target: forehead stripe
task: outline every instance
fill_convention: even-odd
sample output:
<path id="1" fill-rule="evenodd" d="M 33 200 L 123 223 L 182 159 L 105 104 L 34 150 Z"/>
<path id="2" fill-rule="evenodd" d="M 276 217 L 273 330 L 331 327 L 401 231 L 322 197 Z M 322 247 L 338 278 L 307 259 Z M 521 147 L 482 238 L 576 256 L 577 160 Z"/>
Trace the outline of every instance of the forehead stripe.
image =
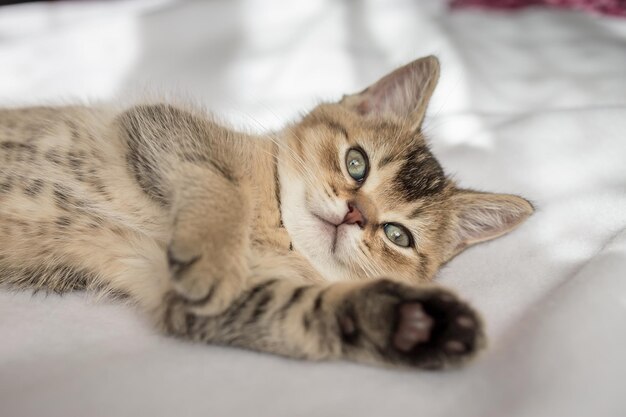
<path id="1" fill-rule="evenodd" d="M 397 173 L 394 184 L 399 190 L 407 201 L 414 201 L 420 198 L 433 195 L 442 191 L 445 186 L 445 176 L 443 170 L 426 145 L 421 145 L 409 151 L 403 164 Z"/>
<path id="2" fill-rule="evenodd" d="M 379 160 L 378 167 L 378 169 L 380 169 L 393 162 L 397 159 L 397 158 L 392 155 L 387 155 Z"/>
<path id="3" fill-rule="evenodd" d="M 327 120 L 323 122 L 325 126 L 326 126 L 332 130 L 335 131 L 341 135 L 347 140 L 348 138 L 348 133 L 346 129 L 341 125 L 334 121 L 328 120 Z"/>

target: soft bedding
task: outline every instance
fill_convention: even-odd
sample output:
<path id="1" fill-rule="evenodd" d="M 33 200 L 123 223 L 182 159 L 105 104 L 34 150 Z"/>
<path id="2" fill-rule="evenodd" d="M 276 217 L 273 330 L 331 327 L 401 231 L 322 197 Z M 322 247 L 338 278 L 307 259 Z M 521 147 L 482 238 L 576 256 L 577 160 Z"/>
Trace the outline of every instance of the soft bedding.
<path id="1" fill-rule="evenodd" d="M 123 304 L 76 294 L 61 296 L 0 291 L 0 416 L 35 416 L 305 416 L 607 416 L 626 416 L 624 380 L 626 369 L 626 21 L 565 11 L 531 9 L 511 14 L 461 10 L 452 12 L 440 1 L 287 2 L 283 1 L 134 1 L 37 3 L 0 8 L 0 106 L 123 100 L 139 97 L 182 97 L 215 110 L 232 123 L 254 130 L 275 128 L 318 101 L 359 90 L 385 72 L 416 57 L 433 53 L 442 59 L 442 79 L 429 111 L 426 129 L 437 157 L 467 187 L 521 194 L 535 202 L 537 213 L 513 234 L 466 251 L 442 270 L 438 281 L 457 290 L 484 313 L 491 345 L 484 355 L 466 369 L 441 373 L 392 371 L 345 363 L 306 363 L 235 349 L 186 343 L 158 336 L 140 314 Z"/>

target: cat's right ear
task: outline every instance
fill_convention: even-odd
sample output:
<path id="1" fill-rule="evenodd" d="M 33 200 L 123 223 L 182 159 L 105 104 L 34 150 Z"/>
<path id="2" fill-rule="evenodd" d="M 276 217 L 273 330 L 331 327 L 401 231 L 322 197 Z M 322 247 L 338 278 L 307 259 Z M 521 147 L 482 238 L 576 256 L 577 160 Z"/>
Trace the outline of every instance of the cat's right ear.
<path id="1" fill-rule="evenodd" d="M 439 78 L 440 68 L 438 59 L 432 55 L 416 60 L 395 70 L 361 92 L 356 94 L 344 96 L 339 103 L 362 115 L 373 115 L 381 117 L 387 116 L 403 120 L 410 120 L 413 129 L 417 130 L 421 125 L 429 102 Z"/>

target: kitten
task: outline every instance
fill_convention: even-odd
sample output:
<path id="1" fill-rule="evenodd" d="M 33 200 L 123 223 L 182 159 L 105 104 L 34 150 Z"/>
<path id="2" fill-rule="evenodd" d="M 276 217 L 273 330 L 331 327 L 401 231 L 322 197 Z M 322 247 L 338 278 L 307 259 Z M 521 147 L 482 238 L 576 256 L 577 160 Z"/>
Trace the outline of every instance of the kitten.
<path id="1" fill-rule="evenodd" d="M 230 130 L 199 111 L 163 104 L 144 104 L 125 109 L 76 107 L 7 109 L 0 111 L 0 282 L 9 287 L 60 292 L 91 288 L 126 296 L 152 317 L 158 327 L 169 334 L 195 341 L 233 345 L 297 358 L 316 359 L 343 358 L 372 364 L 436 369 L 464 363 L 485 345 L 481 320 L 473 309 L 448 290 L 429 283 L 440 266 L 468 246 L 507 233 L 533 212 L 532 205 L 518 196 L 484 193 L 458 188 L 430 152 L 420 128 L 440 71 L 436 57 L 425 57 L 398 69 L 358 94 L 346 96 L 338 103 L 323 103 L 275 136 L 256 136 Z"/>

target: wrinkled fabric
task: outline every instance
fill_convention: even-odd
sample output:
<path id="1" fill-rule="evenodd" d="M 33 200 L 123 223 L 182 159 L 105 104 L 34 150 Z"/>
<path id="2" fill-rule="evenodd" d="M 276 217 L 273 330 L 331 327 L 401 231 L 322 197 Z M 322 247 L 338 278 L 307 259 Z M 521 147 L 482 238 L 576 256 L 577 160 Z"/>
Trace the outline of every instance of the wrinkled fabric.
<path id="1" fill-rule="evenodd" d="M 623 379 L 626 374 L 626 76 L 626 27 L 623 20 L 539 8 L 512 14 L 490 14 L 461 10 L 450 13 L 445 2 L 400 0 L 340 2 L 322 0 L 301 2 L 215 0 L 171 2 L 144 1 L 31 4 L 0 8 L 0 105 L 113 101 L 127 102 L 146 96 L 193 102 L 218 111 L 224 120 L 253 131 L 277 128 L 321 100 L 337 100 L 342 94 L 359 91 L 383 74 L 421 55 L 436 54 L 441 58 L 442 77 L 429 109 L 424 130 L 444 168 L 465 187 L 524 195 L 538 210 L 522 227 L 507 236 L 467 250 L 441 270 L 439 282 L 457 291 L 483 313 L 490 341 L 488 350 L 466 369 L 439 373 L 389 370 L 341 362 L 308 363 L 237 349 L 186 343 L 157 335 L 146 318 L 129 306 L 80 294 L 43 296 L 0 290 L 0 416 L 87 416 L 337 416 L 616 417 L 626 415 Z"/>

